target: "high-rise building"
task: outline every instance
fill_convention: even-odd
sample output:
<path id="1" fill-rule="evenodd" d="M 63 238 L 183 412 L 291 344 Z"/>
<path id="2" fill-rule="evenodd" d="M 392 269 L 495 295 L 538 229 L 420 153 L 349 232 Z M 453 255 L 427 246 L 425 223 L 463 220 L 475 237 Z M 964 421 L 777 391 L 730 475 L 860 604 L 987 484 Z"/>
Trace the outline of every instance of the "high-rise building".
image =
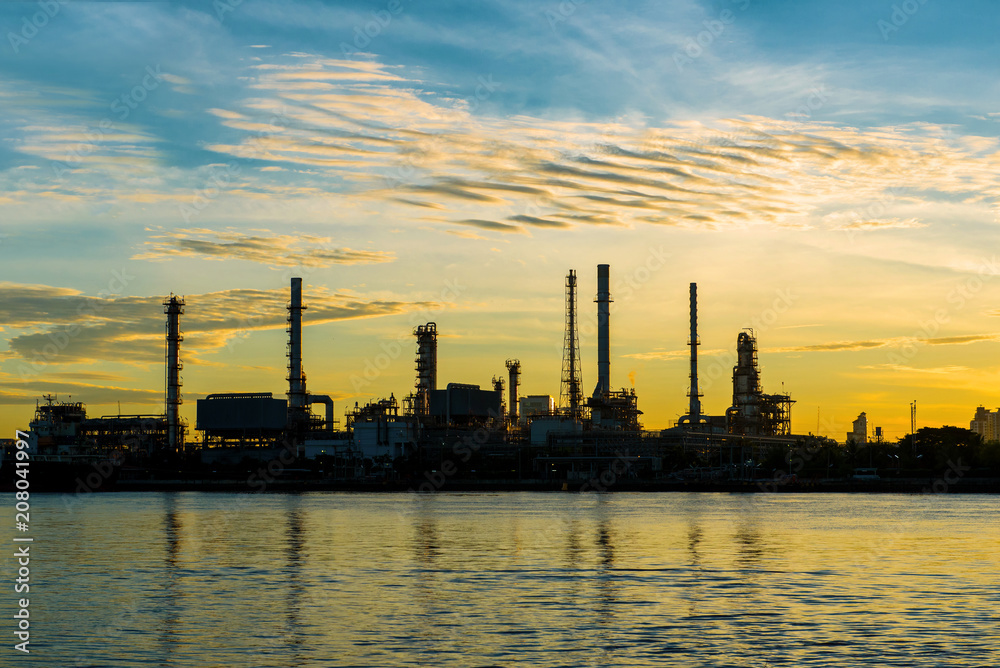
<path id="1" fill-rule="evenodd" d="M 980 435 L 986 441 L 991 441 L 1000 440 L 1000 407 L 995 411 L 991 411 L 982 406 L 978 406 L 974 417 L 970 422 L 970 430 Z"/>
<path id="2" fill-rule="evenodd" d="M 847 434 L 847 439 L 852 439 L 857 443 L 867 443 L 867 417 L 865 411 L 859 414 L 857 419 L 852 422 L 852 431 Z"/>

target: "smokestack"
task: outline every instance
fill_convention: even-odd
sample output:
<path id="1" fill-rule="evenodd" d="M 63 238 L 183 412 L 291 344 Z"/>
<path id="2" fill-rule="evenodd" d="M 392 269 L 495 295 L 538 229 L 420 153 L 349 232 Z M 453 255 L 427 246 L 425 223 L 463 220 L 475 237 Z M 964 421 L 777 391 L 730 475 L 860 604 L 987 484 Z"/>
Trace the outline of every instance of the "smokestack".
<path id="1" fill-rule="evenodd" d="M 512 424 L 516 424 L 518 419 L 518 387 L 520 383 L 520 362 L 516 359 L 507 359 L 506 364 L 509 373 L 508 384 L 509 404 L 508 411 Z"/>
<path id="2" fill-rule="evenodd" d="M 609 325 L 610 307 L 609 268 L 609 264 L 599 264 L 597 282 L 598 287 L 596 300 L 598 319 L 598 381 L 594 391 L 594 398 L 599 398 L 610 392 L 610 342 Z"/>
<path id="3" fill-rule="evenodd" d="M 288 326 L 287 331 L 289 335 L 288 343 L 289 373 L 288 410 L 293 419 L 300 417 L 305 413 L 307 404 L 305 378 L 302 368 L 301 333 L 302 312 L 306 307 L 302 305 L 302 279 L 294 276 L 291 280 L 291 298 L 288 308 Z"/>
<path id="4" fill-rule="evenodd" d="M 166 329 L 166 363 L 167 369 L 166 404 L 166 415 L 168 427 L 168 446 L 171 451 L 177 451 L 183 448 L 183 431 L 179 417 L 179 406 L 182 402 L 180 391 L 181 384 L 180 375 L 181 365 L 179 356 L 180 342 L 184 339 L 180 334 L 180 316 L 183 312 L 184 300 L 172 295 L 163 302 L 165 308 L 164 313 L 168 315 Z"/>
<path id="5" fill-rule="evenodd" d="M 689 411 L 690 424 L 697 425 L 701 423 L 701 407 L 700 400 L 701 394 L 699 390 L 697 368 L 697 347 L 699 343 L 697 331 L 697 284 L 693 282 L 690 285 L 690 337 L 689 341 L 690 349 L 690 387 L 689 396 L 690 400 Z"/>

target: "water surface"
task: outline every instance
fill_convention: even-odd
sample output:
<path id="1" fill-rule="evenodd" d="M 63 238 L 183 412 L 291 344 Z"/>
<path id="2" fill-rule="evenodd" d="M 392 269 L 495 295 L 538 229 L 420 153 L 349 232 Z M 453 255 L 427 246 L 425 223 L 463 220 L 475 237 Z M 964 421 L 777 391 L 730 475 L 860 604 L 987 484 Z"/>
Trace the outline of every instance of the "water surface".
<path id="1" fill-rule="evenodd" d="M 1000 666 L 1000 500 L 997 496 L 777 494 L 358 494 L 248 495 L 203 493 L 138 493 L 32 497 L 32 655 L 23 658 L 6 646 L 0 666 L 245 666 L 285 668 L 300 666 Z M 13 581 L 14 560 L 3 558 L 4 579 Z M 8 527 L 13 522 L 11 502 L 0 513 Z"/>

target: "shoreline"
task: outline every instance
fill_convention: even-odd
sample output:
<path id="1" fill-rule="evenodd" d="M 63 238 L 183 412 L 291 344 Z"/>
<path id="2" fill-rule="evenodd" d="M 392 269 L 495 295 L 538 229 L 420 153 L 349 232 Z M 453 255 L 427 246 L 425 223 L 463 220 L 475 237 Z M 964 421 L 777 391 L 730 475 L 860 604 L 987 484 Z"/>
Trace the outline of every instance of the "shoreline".
<path id="1" fill-rule="evenodd" d="M 920 479 L 854 482 L 808 481 L 781 484 L 774 481 L 734 482 L 620 481 L 602 486 L 599 481 L 523 480 L 452 480 L 433 488 L 422 487 L 420 481 L 363 482 L 358 481 L 308 480 L 275 480 L 264 484 L 260 481 L 253 483 L 243 480 L 119 480 L 106 491 L 110 492 L 175 491 L 286 493 L 322 491 L 344 492 L 415 493 L 453 492 L 594 492 L 603 493 L 626 492 L 699 492 L 764 494 L 773 493 L 813 493 L 926 494 L 952 493 L 963 494 L 1000 494 L 1000 479 L 969 479 L 941 486 L 940 481 Z"/>

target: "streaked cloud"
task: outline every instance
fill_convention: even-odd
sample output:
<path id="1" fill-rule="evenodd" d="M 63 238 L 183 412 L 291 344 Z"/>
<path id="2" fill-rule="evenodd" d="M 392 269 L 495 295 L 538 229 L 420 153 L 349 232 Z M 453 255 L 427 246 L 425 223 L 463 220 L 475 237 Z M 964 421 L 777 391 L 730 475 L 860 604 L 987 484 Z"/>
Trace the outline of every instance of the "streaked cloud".
<path id="1" fill-rule="evenodd" d="M 898 218 L 874 219 L 862 219 L 855 214 L 847 214 L 839 213 L 826 216 L 823 220 L 829 224 L 833 230 L 862 231 L 892 229 L 912 229 L 928 226 L 915 218 L 902 219 Z"/>
<path id="2" fill-rule="evenodd" d="M 655 351 L 625 354 L 621 357 L 643 360 L 650 360 L 667 361 L 683 359 L 689 359 L 691 349 L 687 349 L 664 351 Z M 706 357 L 730 354 L 735 351 L 730 351 L 723 349 L 698 350 L 699 357 Z"/>
<path id="3" fill-rule="evenodd" d="M 23 375 L 30 375 L 51 365 L 101 361 L 138 365 L 163 364 L 164 324 L 162 297 L 91 297 L 74 290 L 44 286 L 26 286 L 4 282 L 0 287 L 0 318 L 19 333 L 8 338 L 8 351 L 3 355 L 16 362 Z M 182 353 L 187 363 L 208 364 L 204 355 L 219 351 L 235 339 L 254 331 L 285 329 L 287 289 L 263 290 L 237 289 L 187 296 L 182 323 L 185 340 Z M 432 302 L 413 302 L 386 300 L 365 300 L 355 295 L 332 292 L 324 288 L 309 287 L 308 312 L 304 327 L 336 321 L 390 316 L 418 310 L 442 309 L 448 305 Z"/>
<path id="4" fill-rule="evenodd" d="M 886 363 L 877 365 L 863 365 L 858 367 L 859 369 L 872 370 L 884 370 L 903 373 L 937 375 L 947 375 L 964 373 L 969 371 L 969 367 L 955 365 L 951 366 L 927 368 L 919 368 L 907 365 Z"/>
<path id="5" fill-rule="evenodd" d="M 279 235 L 266 230 L 257 230 L 254 234 L 230 229 L 224 230 L 182 229 L 153 235 L 152 240 L 145 243 L 148 249 L 132 257 L 137 260 L 164 260 L 180 257 L 197 257 L 219 260 L 233 259 L 249 261 L 272 266 L 295 267 L 326 267 L 338 264 L 348 265 L 391 262 L 395 260 L 394 254 L 389 252 L 360 250 L 334 247 L 331 238 L 305 234 L 293 235 Z"/>
<path id="6" fill-rule="evenodd" d="M 359 195 L 397 206 L 442 209 L 451 223 L 473 224 L 496 231 L 534 227 L 567 228 L 586 223 L 626 225 L 666 224 L 702 230 L 757 226 L 808 230 L 812 218 L 842 230 L 913 229 L 927 225 L 916 218 L 892 215 L 894 209 L 947 197 L 998 200 L 1000 188 L 994 180 L 995 144 L 975 137 L 951 137 L 927 123 L 868 128 L 808 120 L 773 119 L 759 116 L 636 127 L 612 123 L 555 121 L 524 116 L 499 120 L 473 115 L 462 101 L 453 99 L 426 81 L 413 79 L 374 60 L 364 63 L 301 55 L 292 62 L 256 66 L 255 94 L 228 110 L 212 110 L 224 125 L 249 134 L 237 143 L 211 145 L 210 150 L 236 157 L 296 164 L 337 173 Z M 897 190 L 900 173 L 913 185 L 904 195 L 894 196 L 887 215 L 872 218 L 858 203 L 882 201 Z"/>
<path id="7" fill-rule="evenodd" d="M 1000 341 L 1000 333 L 977 334 L 943 337 L 921 337 L 909 336 L 864 340 L 846 341 L 837 341 L 797 346 L 768 348 L 762 351 L 768 353 L 814 352 L 858 351 L 882 348 L 899 347 L 910 345 L 964 345 L 981 342 L 992 341 Z"/>

